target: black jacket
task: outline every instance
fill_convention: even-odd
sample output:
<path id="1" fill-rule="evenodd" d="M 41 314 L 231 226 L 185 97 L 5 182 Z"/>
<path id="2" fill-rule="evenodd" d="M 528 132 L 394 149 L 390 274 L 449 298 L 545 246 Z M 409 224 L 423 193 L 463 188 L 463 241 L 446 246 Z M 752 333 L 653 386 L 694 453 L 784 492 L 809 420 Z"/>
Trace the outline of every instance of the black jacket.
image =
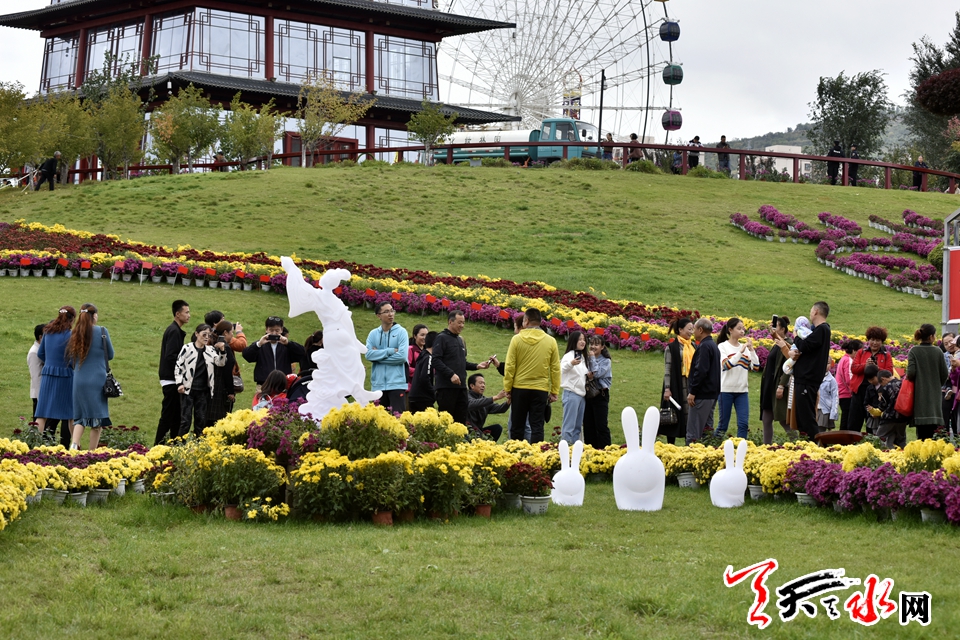
<path id="1" fill-rule="evenodd" d="M 511 409 L 509 403 L 495 403 L 491 397 L 487 397 L 470 390 L 468 394 L 468 411 L 470 423 L 478 429 L 482 429 L 489 414 L 495 414 L 506 413 Z"/>
<path id="2" fill-rule="evenodd" d="M 185 333 L 175 320 L 166 329 L 163 335 L 161 347 L 159 370 L 159 376 L 160 380 L 168 380 L 173 381 L 175 378 L 175 368 L 178 357 L 183 345 L 185 337 Z"/>
<path id="3" fill-rule="evenodd" d="M 41 164 L 40 169 L 41 172 L 47 175 L 52 175 L 56 173 L 57 169 L 58 161 L 56 157 L 51 157 L 46 160 Z"/>
<path id="4" fill-rule="evenodd" d="M 285 345 L 277 343 L 275 360 L 272 346 L 268 343 L 261 348 L 258 344 L 259 340 L 244 349 L 241 356 L 248 362 L 255 363 L 254 374 L 254 382 L 261 385 L 272 370 L 277 369 L 288 375 L 292 372 L 292 363 L 301 361 L 306 353 L 303 346 L 292 341 Z"/>
<path id="5" fill-rule="evenodd" d="M 796 338 L 793 345 L 802 355 L 794 365 L 793 372 L 795 383 L 810 387 L 819 387 L 823 379 L 830 353 L 831 339 L 831 329 L 828 323 L 824 322 L 815 328 L 806 339 Z"/>
<path id="6" fill-rule="evenodd" d="M 843 151 L 839 146 L 835 146 L 830 149 L 826 155 L 829 157 L 839 158 L 843 158 Z M 833 161 L 827 161 L 827 167 L 828 173 L 835 175 L 839 169 L 839 162 Z"/>
<path id="7" fill-rule="evenodd" d="M 711 336 L 707 336 L 700 343 L 693 358 L 688 379 L 688 393 L 694 395 L 697 400 L 704 399 L 715 399 L 719 397 L 721 376 L 720 353 L 716 343 Z"/>
<path id="8" fill-rule="evenodd" d="M 477 370 L 477 365 L 467 361 L 467 352 L 465 344 L 460 336 L 452 334 L 449 329 L 445 329 L 435 337 L 432 349 L 433 363 L 436 373 L 434 385 L 436 389 L 449 388 L 459 388 L 466 389 L 466 370 Z M 451 378 L 455 373 L 460 379 L 460 385 L 452 383 Z"/>
<path id="9" fill-rule="evenodd" d="M 414 373 L 412 378 L 408 398 L 410 402 L 414 402 L 432 404 L 435 400 L 435 396 L 433 382 L 434 371 L 433 362 L 433 356 L 428 350 L 424 349 L 418 358 L 416 362 Z"/>

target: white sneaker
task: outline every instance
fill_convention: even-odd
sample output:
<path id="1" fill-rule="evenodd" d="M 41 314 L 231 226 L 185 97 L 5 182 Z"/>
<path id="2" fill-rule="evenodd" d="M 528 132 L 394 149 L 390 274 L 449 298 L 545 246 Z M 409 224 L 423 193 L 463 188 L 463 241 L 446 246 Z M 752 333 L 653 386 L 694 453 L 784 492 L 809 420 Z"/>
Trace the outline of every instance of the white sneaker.
<path id="1" fill-rule="evenodd" d="M 75 443 L 71 442 L 70 449 L 71 450 L 79 450 L 77 443 Z"/>

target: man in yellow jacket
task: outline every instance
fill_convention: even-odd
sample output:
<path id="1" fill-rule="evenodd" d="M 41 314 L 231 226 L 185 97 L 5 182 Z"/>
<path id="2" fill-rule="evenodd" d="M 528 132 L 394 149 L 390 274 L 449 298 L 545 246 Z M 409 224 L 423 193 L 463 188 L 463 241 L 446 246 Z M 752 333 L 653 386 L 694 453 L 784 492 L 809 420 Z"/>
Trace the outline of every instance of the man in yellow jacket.
<path id="1" fill-rule="evenodd" d="M 544 416 L 548 403 L 556 402 L 560 389 L 560 361 L 556 341 L 541 330 L 542 317 L 539 310 L 531 308 L 524 313 L 523 329 L 513 337 L 510 343 L 505 364 L 503 387 L 511 404 L 511 424 L 510 439 L 524 439 L 525 426 L 529 418 L 532 444 L 544 440 Z"/>

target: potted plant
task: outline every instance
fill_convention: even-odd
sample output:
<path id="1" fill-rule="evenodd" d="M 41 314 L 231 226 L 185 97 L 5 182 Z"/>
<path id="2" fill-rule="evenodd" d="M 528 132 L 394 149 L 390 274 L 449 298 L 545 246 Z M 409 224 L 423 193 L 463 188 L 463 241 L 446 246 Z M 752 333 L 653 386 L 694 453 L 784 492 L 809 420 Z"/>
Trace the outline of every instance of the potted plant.
<path id="1" fill-rule="evenodd" d="M 550 495 L 553 485 L 550 475 L 540 467 L 524 462 L 517 462 L 507 469 L 504 477 L 506 490 L 520 495 L 524 512 L 533 515 L 540 515 L 545 514 L 550 502 Z"/>
<path id="2" fill-rule="evenodd" d="M 941 523 L 945 521 L 945 515 L 944 511 L 946 499 L 952 488 L 942 469 L 938 469 L 936 472 L 922 471 L 909 472 L 904 477 L 903 488 L 906 505 L 920 509 L 923 522 L 936 523 Z"/>
<path id="3" fill-rule="evenodd" d="M 801 458 L 788 466 L 785 474 L 783 486 L 786 491 L 795 493 L 800 504 L 811 506 L 816 506 L 817 502 L 813 497 L 809 496 L 806 490 L 807 483 L 820 463 L 820 461 L 812 460 L 805 453 Z"/>
<path id="4" fill-rule="evenodd" d="M 168 284 L 174 284 L 177 278 L 179 263 L 173 262 L 163 262 L 160 267 L 161 274 L 162 274 Z"/>
<path id="5" fill-rule="evenodd" d="M 190 274 L 194 282 L 197 287 L 203 287 L 206 277 L 206 272 L 205 268 L 199 266 L 195 266 L 191 269 Z"/>
<path id="6" fill-rule="evenodd" d="M 888 512 L 894 514 L 904 506 L 905 500 L 903 485 L 903 476 L 888 462 L 877 468 L 868 480 L 866 498 L 869 505 L 876 513 L 884 515 Z"/>
<path id="7" fill-rule="evenodd" d="M 373 458 L 365 458 L 353 462 L 352 469 L 359 507 L 363 510 L 371 513 L 374 524 L 389 526 L 393 524 L 392 514 L 399 509 L 399 500 L 408 471 L 412 474 L 411 459 L 398 452 L 395 451 L 381 454 Z"/>
<path id="8" fill-rule="evenodd" d="M 354 498 L 352 464 L 346 456 L 342 456 L 338 451 L 326 449 L 318 452 L 305 454 L 301 459 L 299 467 L 290 473 L 292 488 L 293 503 L 298 512 L 305 516 L 320 520 L 332 520 L 341 518 L 354 508 Z"/>
<path id="9" fill-rule="evenodd" d="M 243 291 L 251 291 L 254 285 L 259 282 L 259 275 L 249 272 L 245 272 L 243 280 Z"/>
<path id="10" fill-rule="evenodd" d="M 472 470 L 466 459 L 447 448 L 440 448 L 422 455 L 416 459 L 416 468 L 423 480 L 424 496 L 424 506 L 434 519 L 447 519 L 454 516 L 458 513 L 469 485 L 472 481 Z"/>
<path id="11" fill-rule="evenodd" d="M 813 472 L 806 483 L 806 493 L 820 505 L 834 504 L 834 510 L 841 511 L 838 501 L 839 497 L 839 484 L 843 476 L 841 464 L 823 461 Z"/>
<path id="12" fill-rule="evenodd" d="M 229 445 L 225 446 L 214 446 L 210 454 L 212 473 L 210 500 L 216 504 L 236 509 L 238 504 L 255 497 L 267 497 L 277 493 L 286 480 L 286 473 L 283 468 L 273 463 L 259 450 L 247 448 L 241 445 Z"/>

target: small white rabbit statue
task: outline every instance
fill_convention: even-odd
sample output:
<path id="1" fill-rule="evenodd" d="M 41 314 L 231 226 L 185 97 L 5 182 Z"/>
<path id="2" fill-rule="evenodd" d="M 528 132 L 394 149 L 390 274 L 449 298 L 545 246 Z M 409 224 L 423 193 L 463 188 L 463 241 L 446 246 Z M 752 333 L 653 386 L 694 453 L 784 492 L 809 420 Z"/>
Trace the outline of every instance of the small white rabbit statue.
<path id="1" fill-rule="evenodd" d="M 618 509 L 623 510 L 656 511 L 662 509 L 665 486 L 665 473 L 663 464 L 655 454 L 655 443 L 660 421 L 660 410 L 650 406 L 645 413 L 643 427 L 643 447 L 640 449 L 640 435 L 637 415 L 633 407 L 624 407 L 621 417 L 627 451 L 616 463 L 613 474 L 614 493 Z"/>
<path id="2" fill-rule="evenodd" d="M 724 451 L 727 467 L 716 472 L 710 483 L 710 490 L 711 500 L 714 506 L 724 508 L 741 507 L 744 503 L 744 497 L 747 486 L 747 478 L 743 468 L 745 458 L 747 450 L 747 440 L 741 440 L 737 448 L 736 459 L 734 459 L 734 449 L 732 439 L 727 439 L 724 444 Z"/>
<path id="3" fill-rule="evenodd" d="M 569 447 L 567 441 L 561 440 L 558 447 L 561 469 L 555 475 L 553 479 L 554 487 L 551 494 L 553 503 L 566 506 L 582 506 L 585 490 L 585 481 L 580 472 L 580 463 L 583 451 L 583 442 L 579 439 L 573 444 L 572 461 L 569 454 Z"/>

